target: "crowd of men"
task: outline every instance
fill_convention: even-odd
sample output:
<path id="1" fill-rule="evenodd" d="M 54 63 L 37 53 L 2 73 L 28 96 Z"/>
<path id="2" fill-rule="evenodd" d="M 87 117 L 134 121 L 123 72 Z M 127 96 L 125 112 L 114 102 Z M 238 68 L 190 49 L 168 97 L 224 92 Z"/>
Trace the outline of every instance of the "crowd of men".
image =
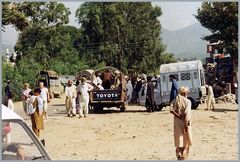
<path id="1" fill-rule="evenodd" d="M 148 112 L 154 112 L 154 85 L 152 81 L 153 78 L 149 76 L 132 77 L 124 76 L 121 72 L 117 71 L 112 72 L 108 69 L 100 73 L 101 72 L 97 72 L 90 78 L 81 77 L 74 85 L 72 80 L 68 80 L 67 86 L 65 88 L 65 104 L 67 112 L 67 117 L 74 117 L 79 113 L 79 119 L 83 117 L 86 118 L 88 114 L 89 106 L 90 92 L 95 89 L 101 90 L 108 89 L 118 89 L 120 88 L 126 92 L 126 102 L 131 103 L 135 103 L 139 102 L 139 96 L 141 95 L 140 90 L 145 88 L 142 86 L 146 86 L 146 92 L 145 105 Z M 184 86 L 179 88 L 174 75 L 170 75 L 169 78 L 172 83 L 170 95 L 170 111 L 174 116 L 174 138 L 176 150 L 176 155 L 179 160 L 183 160 L 188 159 L 189 149 L 192 144 L 191 121 L 191 102 L 187 97 L 189 88 Z M 26 115 L 26 119 L 30 118 L 32 123 L 32 129 L 39 138 L 40 134 L 40 130 L 43 129 L 43 118 L 48 119 L 47 110 L 47 106 L 50 101 L 49 92 L 47 87 L 45 87 L 43 82 L 39 82 L 39 86 L 33 90 L 29 89 L 29 84 L 25 83 L 21 96 L 23 101 L 23 108 Z M 207 106 L 206 110 L 210 109 L 214 110 L 215 98 L 224 93 L 225 88 L 221 83 L 217 82 L 213 85 L 206 85 L 208 94 L 207 101 Z M 14 111 L 14 105 L 12 101 L 13 96 L 11 91 L 10 80 L 5 88 L 5 92 L 7 100 L 7 106 Z"/>

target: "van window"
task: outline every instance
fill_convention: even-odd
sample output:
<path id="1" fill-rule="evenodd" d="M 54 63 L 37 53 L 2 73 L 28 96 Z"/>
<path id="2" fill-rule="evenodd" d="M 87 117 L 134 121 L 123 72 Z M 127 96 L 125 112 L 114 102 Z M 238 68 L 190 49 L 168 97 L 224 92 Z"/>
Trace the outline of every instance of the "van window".
<path id="1" fill-rule="evenodd" d="M 177 82 L 179 80 L 179 78 L 178 74 L 171 74 L 168 76 L 173 75 L 174 75 L 176 79 Z M 169 81 L 171 81 L 170 78 L 169 76 Z"/>
<path id="2" fill-rule="evenodd" d="M 3 121 L 2 130 L 2 137 L 3 135 L 2 142 L 2 160 L 18 160 L 22 158 L 26 160 L 31 160 L 36 159 L 41 160 L 45 159 L 45 157 L 40 151 L 32 139 L 22 126 L 22 125 L 16 122 L 13 122 Z M 20 154 L 21 150 L 23 154 Z"/>
<path id="3" fill-rule="evenodd" d="M 190 80 L 190 73 L 182 73 L 180 74 L 181 80 Z"/>
<path id="4" fill-rule="evenodd" d="M 194 72 L 194 79 L 197 79 L 197 72 Z"/>
<path id="5" fill-rule="evenodd" d="M 166 81 L 166 76 L 164 74 L 162 77 L 163 82 L 164 81 Z"/>

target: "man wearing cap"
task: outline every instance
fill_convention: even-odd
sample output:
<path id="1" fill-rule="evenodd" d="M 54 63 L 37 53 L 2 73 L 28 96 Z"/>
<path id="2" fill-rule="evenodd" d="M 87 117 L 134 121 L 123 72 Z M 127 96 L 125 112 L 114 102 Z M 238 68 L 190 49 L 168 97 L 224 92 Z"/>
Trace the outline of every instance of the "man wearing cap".
<path id="1" fill-rule="evenodd" d="M 80 94 L 80 109 L 79 118 L 81 118 L 83 114 L 84 111 L 84 117 L 87 117 L 88 112 L 89 98 L 89 92 L 93 90 L 94 87 L 88 83 L 86 82 L 86 78 L 83 77 L 81 80 L 81 82 L 78 87 L 78 91 Z"/>
<path id="2" fill-rule="evenodd" d="M 43 107 L 44 105 L 43 110 L 44 108 L 43 116 L 46 118 L 48 118 L 47 111 L 48 105 L 48 101 L 50 97 L 49 98 L 49 93 L 48 88 L 45 87 L 43 82 L 40 82 L 39 85 L 40 90 L 41 88 L 41 92 L 40 96 L 42 97 L 43 101 Z"/>
<path id="3" fill-rule="evenodd" d="M 170 102 L 171 104 L 172 100 L 174 100 L 176 97 L 178 93 L 178 86 L 176 81 L 176 77 L 174 75 L 170 75 L 169 78 L 172 83 L 170 95 Z"/>
<path id="4" fill-rule="evenodd" d="M 178 93 L 178 94 L 175 99 L 171 102 L 170 107 L 170 111 L 174 116 L 174 139 L 176 150 L 176 155 L 178 159 L 179 160 L 185 160 L 188 158 L 189 152 L 189 148 L 192 144 L 192 132 L 191 125 L 192 127 L 191 116 L 191 102 L 187 97 L 188 92 L 188 88 L 183 86 L 184 87 L 179 88 Z"/>
<path id="5" fill-rule="evenodd" d="M 76 90 L 76 86 L 74 86 L 72 80 L 68 80 L 68 85 L 66 86 L 65 93 L 66 98 L 65 102 L 66 108 L 68 115 L 67 115 L 69 118 L 71 113 L 73 118 L 75 115 L 76 117 L 76 95 L 77 97 Z"/>
<path id="6" fill-rule="evenodd" d="M 43 98 L 39 95 L 41 94 L 41 90 L 40 88 L 36 88 L 35 90 L 34 88 L 34 96 L 35 98 L 33 104 L 33 108 L 34 108 L 32 113 L 30 114 L 32 126 L 32 128 L 34 132 L 37 136 L 38 137 L 40 137 L 40 130 L 44 128 L 43 121 L 43 117 L 44 107 Z"/>
<path id="7" fill-rule="evenodd" d="M 215 106 L 214 107 L 215 101 L 215 100 L 212 86 L 209 84 L 210 85 L 205 85 L 205 86 L 207 89 L 207 95 L 208 93 L 207 98 L 207 108 L 203 110 L 210 110 L 208 109 L 214 110 Z"/>
<path id="8" fill-rule="evenodd" d="M 10 85 L 11 81 L 9 80 L 8 79 L 7 84 L 5 88 L 5 94 L 6 98 L 4 99 L 6 100 L 5 103 L 6 101 L 5 105 L 8 106 L 8 100 L 11 94 L 11 89 Z"/>
<path id="9" fill-rule="evenodd" d="M 150 76 L 148 76 L 147 79 L 147 88 L 146 99 L 146 103 L 147 111 L 150 112 L 154 112 L 154 86 L 152 82 L 151 81 L 152 77 Z"/>
<path id="10" fill-rule="evenodd" d="M 26 83 L 22 86 L 25 86 L 23 88 L 21 97 L 23 102 L 23 109 L 26 115 L 26 119 L 28 119 L 29 113 L 28 115 L 27 108 L 28 104 L 27 103 L 28 100 L 26 100 L 30 97 L 29 94 L 31 91 L 30 87 L 29 89 L 29 85 L 30 84 Z"/>

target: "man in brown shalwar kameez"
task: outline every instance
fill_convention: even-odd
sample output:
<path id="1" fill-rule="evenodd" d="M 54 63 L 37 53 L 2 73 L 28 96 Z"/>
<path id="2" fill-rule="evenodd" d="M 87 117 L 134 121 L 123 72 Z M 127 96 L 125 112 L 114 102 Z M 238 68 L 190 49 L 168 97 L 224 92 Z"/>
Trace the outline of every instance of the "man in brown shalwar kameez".
<path id="1" fill-rule="evenodd" d="M 32 128 L 34 132 L 37 136 L 38 137 L 40 137 L 40 130 L 43 129 L 44 125 L 43 127 L 43 100 L 40 96 L 41 90 L 40 88 L 36 88 L 35 90 L 34 88 L 34 95 L 35 99 L 33 103 L 33 107 L 34 109 L 32 114 L 30 114 L 31 118 Z"/>
<path id="2" fill-rule="evenodd" d="M 188 88 L 186 87 L 181 87 L 179 90 L 177 97 L 172 102 L 170 106 L 171 106 L 171 110 L 170 111 L 174 116 L 174 138 L 176 150 L 176 155 L 179 161 L 180 160 L 185 160 L 188 158 L 189 152 L 189 148 L 192 144 L 192 140 L 191 119 L 191 101 L 188 99 L 187 98 Z"/>

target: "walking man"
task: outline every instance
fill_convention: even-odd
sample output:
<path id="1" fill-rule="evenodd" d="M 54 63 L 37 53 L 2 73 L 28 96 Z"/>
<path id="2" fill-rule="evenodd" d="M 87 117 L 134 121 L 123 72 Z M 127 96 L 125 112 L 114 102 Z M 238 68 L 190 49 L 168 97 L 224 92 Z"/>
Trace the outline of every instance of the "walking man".
<path id="1" fill-rule="evenodd" d="M 11 91 L 11 87 L 10 86 L 11 80 L 9 80 L 8 79 L 7 84 L 5 87 L 5 105 L 8 106 L 8 100 L 12 92 Z"/>
<path id="2" fill-rule="evenodd" d="M 43 119 L 44 105 L 43 98 L 39 95 L 41 94 L 41 90 L 40 88 L 36 88 L 35 90 L 34 88 L 34 97 L 33 101 L 32 105 L 33 103 L 33 108 L 30 115 L 31 119 L 32 127 L 33 130 L 37 136 L 38 137 L 40 137 L 40 130 L 44 128 L 43 123 Z"/>
<path id="3" fill-rule="evenodd" d="M 76 116 L 76 95 L 77 97 L 76 91 L 76 87 L 71 83 L 73 83 L 72 80 L 68 80 L 68 85 L 66 86 L 65 93 L 66 98 L 65 101 L 66 109 L 68 114 L 67 117 L 70 117 L 71 115 L 69 114 L 73 114 L 72 115 L 72 117 Z"/>
<path id="4" fill-rule="evenodd" d="M 29 89 L 29 85 L 30 84 L 26 83 L 22 86 L 25 86 L 23 88 L 21 97 L 23 102 L 23 109 L 25 113 L 26 117 L 27 120 L 29 116 L 27 109 L 28 111 L 28 98 L 30 97 L 29 94 L 31 91 L 30 87 Z"/>
<path id="5" fill-rule="evenodd" d="M 207 108 L 203 110 L 210 110 L 208 109 L 213 110 L 214 110 L 215 106 L 214 107 L 215 101 L 215 100 L 212 86 L 210 85 L 206 85 L 207 91 L 208 92 L 207 99 Z"/>
<path id="6" fill-rule="evenodd" d="M 186 87 L 182 87 L 179 89 L 179 93 L 176 98 L 176 99 L 173 100 L 170 106 L 170 114 L 171 112 L 174 116 L 174 138 L 176 150 L 176 155 L 179 161 L 180 160 L 185 160 L 188 158 L 189 152 L 189 148 L 192 144 L 192 135 L 191 124 L 192 126 L 191 119 L 191 102 L 188 98 L 187 100 L 188 88 Z"/>
<path id="7" fill-rule="evenodd" d="M 175 99 L 178 93 L 178 86 L 176 81 L 176 77 L 174 75 L 170 75 L 169 78 L 170 79 L 172 83 L 170 95 L 170 103 Z"/>
<path id="8" fill-rule="evenodd" d="M 81 80 L 80 86 L 78 86 L 78 90 L 80 94 L 80 109 L 79 118 L 81 118 L 83 114 L 84 111 L 84 117 L 87 117 L 88 111 L 89 107 L 88 109 L 89 101 L 89 92 L 93 90 L 94 87 L 88 83 L 86 82 L 86 78 L 83 77 Z"/>
<path id="9" fill-rule="evenodd" d="M 154 86 L 152 82 L 151 83 L 151 78 L 149 75 L 147 78 L 147 88 L 146 99 L 146 103 L 147 111 L 150 112 L 154 112 Z"/>
<path id="10" fill-rule="evenodd" d="M 48 105 L 49 95 L 48 88 L 45 87 L 43 82 L 40 82 L 39 85 L 39 87 L 41 91 L 40 96 L 42 97 L 43 101 L 43 116 L 46 118 L 48 118 L 47 111 Z"/>

